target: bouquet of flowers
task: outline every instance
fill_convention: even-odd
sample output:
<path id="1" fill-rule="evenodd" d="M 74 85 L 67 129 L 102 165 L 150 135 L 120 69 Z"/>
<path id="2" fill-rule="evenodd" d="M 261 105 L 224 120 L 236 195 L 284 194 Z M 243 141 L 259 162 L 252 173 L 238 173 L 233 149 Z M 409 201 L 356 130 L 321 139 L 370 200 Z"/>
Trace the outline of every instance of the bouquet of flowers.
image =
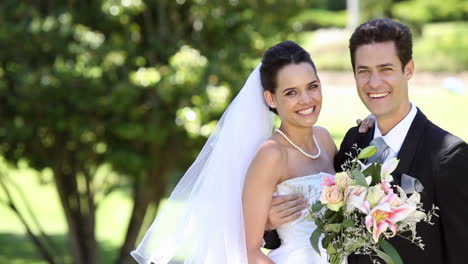
<path id="1" fill-rule="evenodd" d="M 349 255 L 353 253 L 379 257 L 389 264 L 398 263 L 403 263 L 397 251 L 387 240 L 397 235 L 405 237 L 424 250 L 424 245 L 422 239 L 416 235 L 416 224 L 422 221 L 430 223 L 432 216 L 436 215 L 437 207 L 433 207 L 429 212 L 425 212 L 420 201 L 420 193 L 414 192 L 409 198 L 402 188 L 396 185 L 391 185 L 393 178 L 391 174 L 396 168 L 399 162 L 395 157 L 382 164 L 376 163 L 365 165 L 362 161 L 376 154 L 376 149 L 373 145 L 362 150 L 355 148 L 358 155 L 354 159 L 350 153 L 352 159 L 343 165 L 344 172 L 340 172 L 333 176 L 324 176 L 322 183 L 323 189 L 319 200 L 310 207 L 311 216 L 317 227 L 309 239 L 313 247 L 320 255 L 319 246 L 321 236 L 322 247 L 326 250 L 330 264 L 341 264 Z M 374 264 L 378 261 L 374 259 Z"/>

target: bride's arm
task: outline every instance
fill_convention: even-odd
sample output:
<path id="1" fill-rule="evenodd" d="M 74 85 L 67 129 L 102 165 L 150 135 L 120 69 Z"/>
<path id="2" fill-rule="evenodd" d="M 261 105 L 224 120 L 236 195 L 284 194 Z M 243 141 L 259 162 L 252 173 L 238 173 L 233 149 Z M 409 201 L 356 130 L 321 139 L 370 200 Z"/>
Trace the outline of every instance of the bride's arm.
<path id="1" fill-rule="evenodd" d="M 287 169 L 287 155 L 285 151 L 273 141 L 267 141 L 261 145 L 255 156 L 248 170 L 244 186 L 243 199 L 243 207 L 245 230 L 247 251 L 249 264 L 266 263 L 274 263 L 267 257 L 260 250 L 268 215 L 271 205 L 272 196 L 275 191 L 281 175 L 286 175 Z"/>

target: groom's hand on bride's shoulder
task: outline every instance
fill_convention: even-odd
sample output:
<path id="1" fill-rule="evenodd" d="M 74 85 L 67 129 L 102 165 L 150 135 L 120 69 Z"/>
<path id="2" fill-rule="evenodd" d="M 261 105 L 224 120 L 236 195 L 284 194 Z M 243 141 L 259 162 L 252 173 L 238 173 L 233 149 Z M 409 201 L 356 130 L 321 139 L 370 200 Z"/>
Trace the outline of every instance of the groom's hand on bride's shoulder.
<path id="1" fill-rule="evenodd" d="M 375 125 L 375 119 L 376 121 L 375 115 L 371 114 L 364 119 L 365 120 L 358 119 L 357 118 L 356 123 L 359 127 L 359 132 L 361 133 L 365 133 L 371 128 Z"/>
<path id="2" fill-rule="evenodd" d="M 307 200 L 301 194 L 291 194 L 287 195 L 280 195 L 273 197 L 272 201 L 272 205 L 270 209 L 267 221 L 266 227 L 266 231 L 272 230 L 277 228 L 284 224 L 294 220 L 301 216 L 303 210 L 309 207 Z"/>

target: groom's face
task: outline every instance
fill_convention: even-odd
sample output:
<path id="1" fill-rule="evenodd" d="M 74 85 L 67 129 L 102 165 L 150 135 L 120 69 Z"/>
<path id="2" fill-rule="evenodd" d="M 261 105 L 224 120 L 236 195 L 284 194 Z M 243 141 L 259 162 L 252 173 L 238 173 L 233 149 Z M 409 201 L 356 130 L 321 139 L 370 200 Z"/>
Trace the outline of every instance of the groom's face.
<path id="1" fill-rule="evenodd" d="M 393 41 L 367 44 L 357 47 L 355 54 L 355 77 L 357 89 L 361 100 L 369 110 L 372 113 L 379 119 L 397 119 L 401 120 L 406 115 L 410 105 L 408 95 L 408 81 L 412 76 L 414 67 L 412 60 L 403 69 Z"/>

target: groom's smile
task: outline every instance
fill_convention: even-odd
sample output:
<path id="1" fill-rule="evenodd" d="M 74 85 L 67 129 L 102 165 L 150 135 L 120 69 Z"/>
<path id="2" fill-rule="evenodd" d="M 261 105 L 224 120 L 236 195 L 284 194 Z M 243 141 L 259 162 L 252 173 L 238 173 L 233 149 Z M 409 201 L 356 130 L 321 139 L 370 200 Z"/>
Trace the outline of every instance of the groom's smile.
<path id="1" fill-rule="evenodd" d="M 368 96 L 374 99 L 380 99 L 385 97 L 389 95 L 391 93 L 389 92 L 382 92 L 380 93 L 368 93 Z"/>

